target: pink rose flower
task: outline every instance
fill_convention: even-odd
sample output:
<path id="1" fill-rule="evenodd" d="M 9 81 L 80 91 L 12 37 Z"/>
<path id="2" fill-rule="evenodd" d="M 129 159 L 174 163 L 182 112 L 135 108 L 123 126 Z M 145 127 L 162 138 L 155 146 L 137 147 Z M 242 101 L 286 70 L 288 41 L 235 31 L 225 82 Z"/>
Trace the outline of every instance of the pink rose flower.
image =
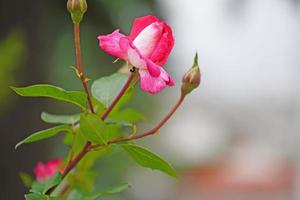
<path id="1" fill-rule="evenodd" d="M 34 169 L 34 174 L 35 172 L 36 178 L 39 182 L 40 181 L 52 176 L 53 175 L 58 172 L 61 172 L 63 168 L 62 165 L 62 160 L 58 159 L 54 159 L 46 163 L 38 162 L 38 163 Z"/>
<path id="2" fill-rule="evenodd" d="M 174 45 L 174 39 L 171 28 L 163 21 L 151 15 L 135 19 L 132 27 L 129 36 L 120 33 L 118 28 L 112 34 L 98 36 L 99 44 L 100 48 L 110 54 L 126 61 L 130 64 L 139 69 L 140 81 L 141 88 L 145 91 L 154 94 L 164 89 L 167 85 L 172 86 L 174 85 L 174 81 L 162 67 L 166 62 L 169 55 Z"/>

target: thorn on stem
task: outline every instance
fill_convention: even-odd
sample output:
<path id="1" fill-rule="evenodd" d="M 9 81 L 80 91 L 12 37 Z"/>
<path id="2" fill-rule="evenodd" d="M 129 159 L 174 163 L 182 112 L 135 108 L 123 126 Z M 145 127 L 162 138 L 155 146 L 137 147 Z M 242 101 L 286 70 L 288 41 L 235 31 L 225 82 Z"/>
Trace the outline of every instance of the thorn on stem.
<path id="1" fill-rule="evenodd" d="M 120 59 L 118 57 L 117 59 L 112 62 L 115 63 Z"/>
<path id="2" fill-rule="evenodd" d="M 84 81 L 86 83 L 92 79 L 89 78 L 85 78 Z"/>

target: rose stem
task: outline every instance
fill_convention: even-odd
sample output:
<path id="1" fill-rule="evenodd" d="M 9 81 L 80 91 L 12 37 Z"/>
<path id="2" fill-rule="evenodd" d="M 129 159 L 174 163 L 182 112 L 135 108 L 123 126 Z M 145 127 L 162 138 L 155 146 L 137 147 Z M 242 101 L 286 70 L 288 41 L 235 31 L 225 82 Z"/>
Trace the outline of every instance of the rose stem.
<path id="1" fill-rule="evenodd" d="M 182 103 L 185 97 L 185 95 L 181 95 L 180 97 L 174 106 L 169 112 L 155 127 L 148 131 L 140 134 L 132 134 L 125 137 L 122 137 L 114 139 L 108 142 L 108 144 L 112 144 L 121 142 L 134 140 L 142 138 L 148 136 L 153 135 L 166 123 L 175 112 Z M 97 145 L 92 145 L 90 148 L 92 149 L 100 147 L 100 145 L 95 144 Z"/>

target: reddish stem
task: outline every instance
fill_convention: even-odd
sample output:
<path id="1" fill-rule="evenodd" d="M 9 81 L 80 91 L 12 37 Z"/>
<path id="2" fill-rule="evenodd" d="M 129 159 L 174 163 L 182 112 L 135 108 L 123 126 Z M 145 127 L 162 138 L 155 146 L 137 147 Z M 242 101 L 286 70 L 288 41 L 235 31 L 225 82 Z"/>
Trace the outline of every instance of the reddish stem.
<path id="1" fill-rule="evenodd" d="M 83 148 L 74 159 L 71 160 L 65 168 L 62 174 L 63 179 L 76 165 L 85 155 L 85 154 L 89 152 L 91 144 L 91 142 L 87 142 L 84 146 Z"/>
<path id="2" fill-rule="evenodd" d="M 110 144 L 122 142 L 134 140 L 142 138 L 148 136 L 153 135 L 166 123 L 175 112 L 182 103 L 185 97 L 185 95 L 181 95 L 179 99 L 174 106 L 170 111 L 155 127 L 148 131 L 140 134 L 132 134 L 127 136 L 114 139 L 108 142 L 108 144 Z M 92 149 L 100 147 L 100 145 L 91 145 L 90 149 Z"/>
<path id="3" fill-rule="evenodd" d="M 126 82 L 123 87 L 119 93 L 115 98 L 111 104 L 106 110 L 101 117 L 102 120 L 105 120 L 111 112 L 115 106 L 121 98 L 123 96 L 130 85 L 134 77 L 135 73 L 132 72 L 129 76 Z"/>
<path id="4" fill-rule="evenodd" d="M 90 93 L 88 88 L 86 79 L 84 75 L 84 72 L 82 62 L 81 53 L 80 36 L 80 24 L 78 23 L 74 23 L 74 41 L 75 45 L 76 61 L 76 65 L 78 72 L 79 77 L 81 81 L 85 92 L 87 96 L 87 101 L 90 109 L 93 114 L 94 112 L 94 110 L 92 102 Z"/>
<path id="5" fill-rule="evenodd" d="M 87 100 L 91 113 L 95 113 L 91 98 L 91 96 L 88 88 L 86 79 L 84 75 L 84 73 L 81 56 L 80 36 L 80 27 L 79 23 L 74 23 L 74 40 L 75 46 L 76 62 L 76 66 L 78 74 L 79 77 L 81 81 L 85 92 L 87 96 Z M 70 159 L 62 173 L 62 178 L 64 178 L 77 164 L 89 151 L 90 150 L 91 142 L 87 142 L 84 146 L 82 150 L 80 152 L 74 159 Z M 50 194 L 54 191 L 57 186 L 54 187 L 49 189 L 49 190 L 45 193 Z"/>

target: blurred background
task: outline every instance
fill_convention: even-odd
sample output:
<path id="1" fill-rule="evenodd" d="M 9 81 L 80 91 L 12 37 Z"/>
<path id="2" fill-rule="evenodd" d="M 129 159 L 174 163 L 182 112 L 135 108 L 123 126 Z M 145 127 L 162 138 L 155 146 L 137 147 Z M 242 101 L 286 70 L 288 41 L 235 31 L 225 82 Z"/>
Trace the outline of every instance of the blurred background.
<path id="1" fill-rule="evenodd" d="M 176 114 L 162 130 L 160 135 L 139 142 L 171 162 L 178 171 L 180 179 L 176 181 L 156 171 L 140 168 L 123 154 L 118 154 L 97 162 L 98 175 L 96 188 L 102 188 L 121 181 L 127 181 L 133 186 L 121 195 L 107 198 L 113 200 L 229 200 L 300 200 L 300 161 L 299 157 L 300 139 L 300 78 L 300 0 L 160 0 L 89 0 L 89 8 L 82 25 L 82 37 L 83 59 L 87 74 L 92 80 L 115 72 L 121 65 L 111 63 L 115 59 L 99 50 L 96 38 L 99 34 L 107 34 L 118 28 L 127 34 L 134 18 L 152 13 L 165 20 L 173 28 L 176 41 L 175 46 L 166 67 L 177 83 L 175 87 L 167 89 L 158 95 L 152 96 L 137 89 L 134 106 L 148 119 L 139 125 L 139 130 L 147 130 L 162 118 L 178 97 L 181 77 L 192 64 L 194 53 L 198 51 L 202 74 L 203 74 L 201 87 L 190 95 Z M 0 152 L 0 199 L 7 200 L 22 199 L 26 189 L 21 183 L 18 173 L 22 171 L 31 173 L 38 160 L 46 161 L 55 157 L 64 157 L 66 153 L 64 148 L 59 142 L 59 137 L 24 146 L 14 151 L 14 145 L 23 138 L 33 132 L 50 126 L 40 121 L 40 112 L 45 111 L 60 113 L 74 113 L 73 107 L 44 99 L 22 98 L 15 95 L 7 86 L 22 86 L 38 83 L 50 83 L 70 90 L 81 89 L 79 82 L 69 66 L 74 64 L 72 25 L 65 7 L 66 1 L 62 0 L 42 1 L 38 0 L 24 1 L 13 1 L 0 0 L 0 85 L 0 115 L 1 129 Z"/>

